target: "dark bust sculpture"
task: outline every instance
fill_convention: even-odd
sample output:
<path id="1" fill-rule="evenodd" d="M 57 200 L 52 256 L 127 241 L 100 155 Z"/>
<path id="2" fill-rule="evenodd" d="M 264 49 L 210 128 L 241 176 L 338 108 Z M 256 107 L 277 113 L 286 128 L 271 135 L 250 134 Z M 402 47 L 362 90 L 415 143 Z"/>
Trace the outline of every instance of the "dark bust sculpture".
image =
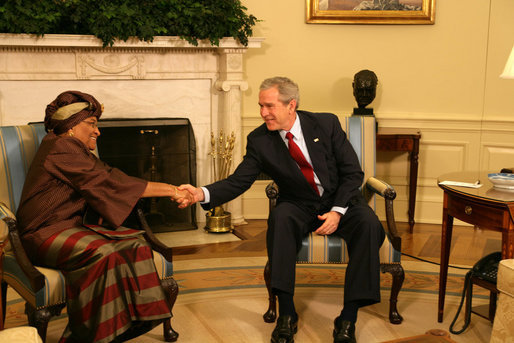
<path id="1" fill-rule="evenodd" d="M 374 99 L 376 94 L 376 90 L 378 79 L 376 75 L 373 71 L 367 70 L 362 70 L 354 75 L 353 88 L 353 93 L 358 105 L 358 108 L 354 108 L 353 114 L 360 115 L 373 115 L 373 108 L 366 108 L 367 105 L 371 103 Z"/>

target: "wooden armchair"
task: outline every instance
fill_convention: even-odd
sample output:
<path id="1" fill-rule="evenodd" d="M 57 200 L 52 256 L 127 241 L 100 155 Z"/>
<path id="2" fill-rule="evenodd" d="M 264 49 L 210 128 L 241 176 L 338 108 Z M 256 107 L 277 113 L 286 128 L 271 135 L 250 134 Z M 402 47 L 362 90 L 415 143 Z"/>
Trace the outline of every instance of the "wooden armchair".
<path id="1" fill-rule="evenodd" d="M 59 315 L 66 304 L 65 281 L 63 274 L 57 270 L 34 266 L 28 258 L 19 238 L 16 218 L 14 214 L 18 206 L 26 173 L 41 141 L 45 134 L 42 123 L 18 126 L 0 127 L 0 193 L 0 242 L 8 243 L 4 249 L 4 253 L 0 261 L 3 271 L 1 275 L 1 296 L 3 313 L 0 319 L 5 318 L 6 292 L 9 285 L 26 301 L 25 311 L 28 317 L 28 322 L 30 326 L 36 327 L 39 335 L 45 341 L 48 323 L 51 317 Z M 154 236 L 146 221 L 141 209 L 137 206 L 129 218 L 130 227 L 145 230 L 144 237 L 151 245 L 154 253 L 154 262 L 163 287 L 170 303 L 173 307 L 178 294 L 178 286 L 173 277 L 172 248 L 165 246 Z M 164 339 L 168 342 L 177 341 L 178 335 L 171 326 L 170 320 L 166 320 L 163 325 Z"/>
<path id="2" fill-rule="evenodd" d="M 397 299 L 404 280 L 404 270 L 400 263 L 401 255 L 401 237 L 398 236 L 394 219 L 393 202 L 396 196 L 396 192 L 390 185 L 373 177 L 375 173 L 376 129 L 375 117 L 370 116 L 354 116 L 342 118 L 341 124 L 358 156 L 363 170 L 365 183 L 362 188 L 363 193 L 370 206 L 375 210 L 375 195 L 377 194 L 384 198 L 386 213 L 386 238 L 380 250 L 381 273 L 389 272 L 392 276 L 392 285 L 390 297 L 389 321 L 394 324 L 400 324 L 403 319 L 397 310 Z M 322 236 L 311 233 L 302 241 L 302 246 L 297 256 L 297 263 L 330 263 L 343 264 L 348 262 L 348 254 L 346 248 L 346 244 L 342 238 L 334 235 Z M 270 270 L 268 261 L 264 271 L 264 275 L 269 297 L 269 308 L 263 316 L 265 322 L 273 323 L 276 319 L 276 297 L 272 294 L 270 286 Z M 279 194 L 279 189 L 275 183 L 270 183 L 265 190 L 269 200 L 270 211 L 275 205 Z"/>

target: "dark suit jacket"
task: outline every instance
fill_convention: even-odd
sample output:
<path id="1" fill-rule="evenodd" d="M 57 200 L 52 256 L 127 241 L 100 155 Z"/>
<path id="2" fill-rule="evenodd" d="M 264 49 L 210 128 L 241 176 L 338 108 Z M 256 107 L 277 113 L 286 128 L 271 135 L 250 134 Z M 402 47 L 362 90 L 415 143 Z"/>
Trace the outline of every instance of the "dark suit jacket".
<path id="1" fill-rule="evenodd" d="M 280 191 L 279 200 L 293 202 L 307 210 L 322 213 L 328 211 L 333 206 L 346 207 L 350 199 L 360 193 L 359 188 L 363 181 L 363 173 L 357 156 L 340 124 L 339 120 L 334 114 L 326 113 L 312 113 L 304 111 L 297 111 L 305 141 L 311 158 L 314 170 L 325 190 L 321 199 L 307 181 L 295 161 L 290 155 L 287 147 L 277 131 L 269 131 L 264 123 L 248 135 L 247 140 L 246 154 L 241 162 L 232 175 L 225 179 L 206 186 L 210 193 L 210 203 L 202 205 L 204 209 L 209 209 L 227 202 L 242 194 L 251 186 L 261 172 L 271 177 L 278 186 Z"/>

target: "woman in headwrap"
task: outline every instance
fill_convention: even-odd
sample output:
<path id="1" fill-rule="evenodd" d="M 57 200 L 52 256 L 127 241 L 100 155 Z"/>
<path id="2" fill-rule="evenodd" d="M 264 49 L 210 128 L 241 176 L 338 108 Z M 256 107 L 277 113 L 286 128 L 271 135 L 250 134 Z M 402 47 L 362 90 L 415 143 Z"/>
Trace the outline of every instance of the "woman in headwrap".
<path id="1" fill-rule="evenodd" d="M 190 201 L 187 193 L 170 184 L 151 182 L 129 176 L 118 169 L 110 167 L 98 159 L 92 152 L 96 147 L 96 140 L 100 134 L 97 124 L 102 112 L 102 105 L 91 95 L 75 91 L 68 91 L 59 95 L 46 109 L 45 128 L 48 133 L 44 138 L 34 158 L 26 178 L 17 215 L 22 241 L 32 261 L 38 265 L 50 267 L 61 270 L 66 278 L 67 306 L 69 321 L 60 342 L 117 342 L 132 338 L 149 330 L 171 316 L 170 309 L 154 265 L 151 248 L 140 236 L 141 231 L 129 229 L 121 226 L 141 197 L 168 197 L 179 202 L 179 207 L 184 208 Z M 102 218 L 104 226 L 86 226 L 83 221 L 87 206 Z"/>

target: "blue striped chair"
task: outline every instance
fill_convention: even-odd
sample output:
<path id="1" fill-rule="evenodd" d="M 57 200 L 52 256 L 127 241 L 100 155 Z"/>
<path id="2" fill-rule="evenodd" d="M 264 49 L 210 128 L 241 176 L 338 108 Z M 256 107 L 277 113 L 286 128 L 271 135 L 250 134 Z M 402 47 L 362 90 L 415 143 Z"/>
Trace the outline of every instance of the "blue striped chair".
<path id="1" fill-rule="evenodd" d="M 3 313 L 5 318 L 6 293 L 8 285 L 15 290 L 26 302 L 25 311 L 28 317 L 28 325 L 36 327 L 41 338 L 45 341 L 48 322 L 52 316 L 58 316 L 64 307 L 66 300 L 64 275 L 57 270 L 33 266 L 28 258 L 20 241 L 15 214 L 20 200 L 21 194 L 27 171 L 41 141 L 46 134 L 42 123 L 29 125 L 0 127 L 0 194 L 0 243 L 4 243 L 3 256 L 0 262 L 3 269 L 1 280 L 1 293 Z M 178 286 L 173 277 L 172 249 L 162 244 L 153 234 L 146 222 L 142 210 L 137 206 L 131 217 L 131 222 L 145 231 L 144 237 L 151 245 L 154 251 L 154 260 L 156 268 L 171 305 L 175 303 L 178 293 Z M 169 319 L 164 324 L 164 339 L 169 342 L 176 341 L 179 334 L 172 329 Z"/>
<path id="2" fill-rule="evenodd" d="M 361 189 L 370 206 L 375 209 L 376 194 L 385 199 L 386 221 L 385 229 L 387 237 L 380 250 L 381 273 L 389 272 L 392 276 L 392 284 L 390 298 L 389 321 L 394 324 L 400 324 L 403 319 L 397 310 L 397 298 L 404 280 L 404 270 L 400 263 L 401 255 L 401 238 L 397 232 L 394 218 L 393 201 L 397 194 L 392 187 L 384 182 L 375 178 L 376 128 L 376 122 L 374 116 L 353 116 L 341 118 L 341 124 L 358 156 L 363 170 L 365 183 Z M 348 256 L 345 240 L 335 235 L 322 236 L 311 232 L 302 242 L 302 246 L 297 256 L 297 263 L 308 264 L 347 264 Z M 269 308 L 263 316 L 265 321 L 270 323 L 276 321 L 276 298 L 272 293 L 270 287 L 270 270 L 268 261 L 264 271 L 264 275 L 269 297 Z M 265 190 L 269 200 L 270 210 L 276 205 L 279 189 L 275 183 L 270 183 Z"/>

